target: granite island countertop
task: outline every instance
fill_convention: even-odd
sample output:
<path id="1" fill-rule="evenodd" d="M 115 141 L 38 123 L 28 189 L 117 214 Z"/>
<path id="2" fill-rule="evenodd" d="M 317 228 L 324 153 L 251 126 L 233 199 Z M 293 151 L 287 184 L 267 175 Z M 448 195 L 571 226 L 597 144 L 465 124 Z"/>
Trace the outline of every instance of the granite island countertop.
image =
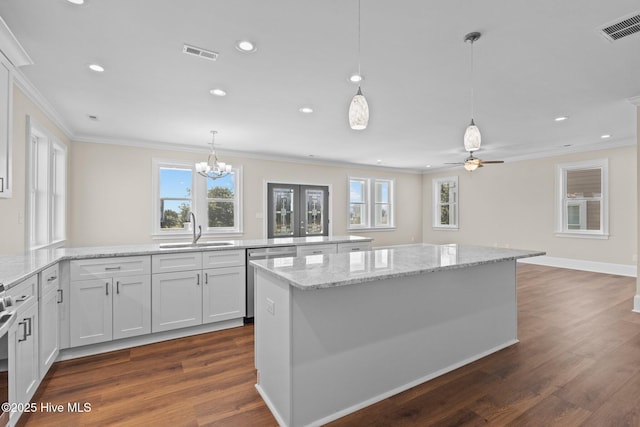
<path id="1" fill-rule="evenodd" d="M 10 255 L 0 255 L 0 284 L 4 284 L 7 289 L 27 278 L 61 261 L 68 260 L 162 254 L 198 251 L 213 251 L 256 248 L 265 247 L 298 246 L 339 243 L 372 242 L 372 238 L 356 236 L 315 236 L 311 237 L 293 237 L 266 239 L 219 240 L 230 243 L 224 246 L 195 246 L 175 248 L 162 247 L 167 243 L 155 243 L 131 245 L 102 246 L 35 250 L 24 254 Z M 210 241 L 206 238 L 202 238 L 200 243 Z"/>
<path id="2" fill-rule="evenodd" d="M 524 250 L 452 244 L 448 245 L 415 244 L 375 249 L 370 251 L 321 255 L 312 255 L 304 257 L 250 261 L 254 266 L 288 282 L 292 286 L 302 290 L 309 290 L 342 286 L 392 278 L 416 275 L 432 272 L 470 267 L 485 264 L 544 255 L 544 251 Z"/>

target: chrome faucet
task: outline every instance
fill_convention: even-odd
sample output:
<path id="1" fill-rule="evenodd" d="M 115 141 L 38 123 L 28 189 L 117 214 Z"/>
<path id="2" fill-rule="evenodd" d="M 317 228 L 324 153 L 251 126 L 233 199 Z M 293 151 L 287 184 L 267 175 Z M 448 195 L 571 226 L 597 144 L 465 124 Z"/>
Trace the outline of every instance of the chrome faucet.
<path id="1" fill-rule="evenodd" d="M 196 218 L 194 213 L 190 211 L 190 218 L 192 226 L 193 232 L 193 239 L 192 243 L 195 245 L 200 238 L 202 234 L 202 227 L 198 225 L 198 231 L 196 234 Z"/>

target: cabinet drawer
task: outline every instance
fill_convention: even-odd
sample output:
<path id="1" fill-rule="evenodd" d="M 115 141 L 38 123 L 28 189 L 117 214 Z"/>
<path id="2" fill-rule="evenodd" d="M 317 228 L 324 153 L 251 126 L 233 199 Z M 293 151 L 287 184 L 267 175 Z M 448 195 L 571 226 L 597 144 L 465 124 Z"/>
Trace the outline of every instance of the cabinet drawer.
<path id="1" fill-rule="evenodd" d="M 317 245 L 297 246 L 297 255 L 300 256 L 312 255 L 329 254 L 336 254 L 336 244 L 324 244 L 322 245 Z"/>
<path id="2" fill-rule="evenodd" d="M 366 251 L 371 249 L 371 246 L 369 242 L 355 242 L 351 243 L 339 243 L 337 247 L 337 252 L 342 253 L 358 251 Z"/>
<path id="3" fill-rule="evenodd" d="M 41 297 L 50 289 L 57 289 L 59 282 L 59 265 L 55 264 L 41 272 Z"/>
<path id="4" fill-rule="evenodd" d="M 245 250 L 220 250 L 218 251 L 210 251 L 201 253 L 203 262 L 202 265 L 203 269 L 224 267 L 245 266 Z"/>
<path id="5" fill-rule="evenodd" d="M 130 257 L 104 258 L 71 261 L 70 266 L 70 276 L 72 281 L 79 280 L 84 280 L 93 278 L 120 277 L 136 275 L 150 274 L 151 270 L 150 266 L 151 262 L 149 256 L 134 256 Z"/>
<path id="6" fill-rule="evenodd" d="M 202 252 L 186 252 L 184 253 L 178 253 L 166 254 L 152 255 L 152 274 L 182 271 L 197 270 L 202 269 Z"/>
<path id="7" fill-rule="evenodd" d="M 7 295 L 13 298 L 15 304 L 21 301 L 26 301 L 32 297 L 37 298 L 38 276 L 34 275 L 5 291 Z"/>

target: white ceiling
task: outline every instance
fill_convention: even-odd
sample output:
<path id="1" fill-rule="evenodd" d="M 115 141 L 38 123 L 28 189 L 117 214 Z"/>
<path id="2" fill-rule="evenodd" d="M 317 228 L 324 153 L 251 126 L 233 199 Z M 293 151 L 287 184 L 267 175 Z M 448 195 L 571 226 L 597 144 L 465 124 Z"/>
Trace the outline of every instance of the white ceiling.
<path id="1" fill-rule="evenodd" d="M 54 108 L 74 140 L 184 144 L 206 148 L 211 128 L 220 131 L 216 141 L 222 155 L 230 152 L 261 154 L 373 165 L 422 170 L 429 164 L 435 168 L 465 158 L 461 137 L 470 119 L 471 47 L 462 41 L 466 33 L 479 30 L 483 37 L 474 45 L 475 118 L 484 138 L 478 158 L 511 160 L 530 156 L 635 143 L 635 107 L 626 99 L 640 95 L 640 32 L 611 44 L 598 33 L 599 26 L 640 10 L 639 0 L 461 0 L 439 1 L 409 0 L 383 1 L 361 0 L 361 39 L 362 89 L 369 102 L 371 118 L 366 131 L 350 130 L 347 118 L 348 104 L 358 88 L 347 79 L 357 68 L 357 0 L 87 0 L 84 6 L 75 6 L 64 0 L 1 0 L 0 14 L 35 63 L 20 70 Z M 182 54 L 183 43 L 219 52 L 219 59 L 214 62 Z M 234 48 L 235 41 L 247 38 L 258 45 L 255 54 L 243 54 Z M 224 88 L 229 94 L 221 99 L 208 94 L 213 87 Z M 96 61 L 107 69 L 99 75 L 86 67 Z M 308 116 L 299 112 L 298 108 L 309 105 L 316 111 Z M 568 115 L 569 120 L 557 124 L 553 117 Z"/>

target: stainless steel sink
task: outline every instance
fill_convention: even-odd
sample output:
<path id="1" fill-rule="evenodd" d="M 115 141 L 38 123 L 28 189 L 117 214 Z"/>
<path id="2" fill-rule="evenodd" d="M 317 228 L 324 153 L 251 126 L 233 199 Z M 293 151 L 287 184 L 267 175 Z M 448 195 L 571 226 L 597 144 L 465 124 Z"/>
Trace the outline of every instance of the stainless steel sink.
<path id="1" fill-rule="evenodd" d="M 230 246 L 234 244 L 233 242 L 223 241 L 205 241 L 201 242 L 194 243 L 190 242 L 168 243 L 159 244 L 161 249 L 167 249 L 190 248 L 202 248 L 213 247 Z"/>

